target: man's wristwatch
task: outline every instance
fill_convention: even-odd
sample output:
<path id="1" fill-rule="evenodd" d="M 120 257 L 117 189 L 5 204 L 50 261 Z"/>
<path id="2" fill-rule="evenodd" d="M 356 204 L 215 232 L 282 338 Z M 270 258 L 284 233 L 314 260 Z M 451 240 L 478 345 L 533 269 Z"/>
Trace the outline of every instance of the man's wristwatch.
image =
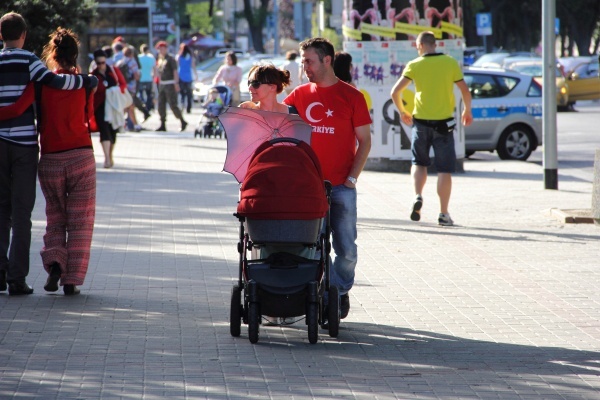
<path id="1" fill-rule="evenodd" d="M 348 175 L 347 180 L 350 182 L 355 185 L 357 184 L 357 179 L 351 176 L 349 176 Z"/>

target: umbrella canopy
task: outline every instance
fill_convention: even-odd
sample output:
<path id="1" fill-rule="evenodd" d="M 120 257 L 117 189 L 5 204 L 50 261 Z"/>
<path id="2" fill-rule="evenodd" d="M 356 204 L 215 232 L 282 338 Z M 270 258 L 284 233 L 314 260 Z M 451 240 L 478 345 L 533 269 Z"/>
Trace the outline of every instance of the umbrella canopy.
<path id="1" fill-rule="evenodd" d="M 312 127 L 306 123 L 297 114 L 288 114 L 241 108 L 230 108 L 217 117 L 224 128 L 227 140 L 227 154 L 223 170 L 234 175 L 238 182 L 242 182 L 246 175 L 249 162 L 256 149 L 267 140 L 283 137 L 295 138 L 310 144 Z"/>

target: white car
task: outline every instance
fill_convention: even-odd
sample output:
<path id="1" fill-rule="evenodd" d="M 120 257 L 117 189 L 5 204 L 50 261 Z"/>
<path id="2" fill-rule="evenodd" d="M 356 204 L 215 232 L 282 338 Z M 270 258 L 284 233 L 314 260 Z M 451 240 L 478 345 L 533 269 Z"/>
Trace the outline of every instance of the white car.
<path id="1" fill-rule="evenodd" d="M 473 123 L 465 129 L 465 148 L 467 157 L 478 151 L 496 151 L 501 159 L 508 159 L 525 161 L 537 147 L 542 144 L 542 89 L 540 85 L 533 77 L 500 69 L 478 68 L 469 68 L 464 70 L 464 78 L 473 98 L 472 105 Z"/>

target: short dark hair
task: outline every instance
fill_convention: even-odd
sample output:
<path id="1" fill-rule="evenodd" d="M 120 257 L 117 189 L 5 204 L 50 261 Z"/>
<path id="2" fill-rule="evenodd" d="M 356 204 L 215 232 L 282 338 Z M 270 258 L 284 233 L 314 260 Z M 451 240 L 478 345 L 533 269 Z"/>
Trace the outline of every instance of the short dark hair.
<path id="1" fill-rule="evenodd" d="M 352 83 L 352 76 L 350 72 L 350 67 L 352 63 L 352 57 L 349 53 L 341 51 L 335 52 L 335 57 L 333 63 L 333 67 L 335 75 L 341 80 L 347 83 Z"/>
<path id="2" fill-rule="evenodd" d="M 286 53 L 286 59 L 292 61 L 293 61 L 297 58 L 298 54 L 296 51 L 292 50 L 291 50 Z"/>
<path id="3" fill-rule="evenodd" d="M 93 52 L 94 61 L 95 60 L 99 57 L 103 57 L 108 58 L 105 51 L 101 49 L 98 49 Z"/>
<path id="4" fill-rule="evenodd" d="M 305 40 L 300 43 L 300 50 L 304 51 L 311 47 L 317 54 L 320 61 L 323 62 L 324 56 L 330 56 L 333 63 L 335 53 L 334 46 L 328 40 L 324 38 L 317 37 Z"/>
<path id="5" fill-rule="evenodd" d="M 19 14 L 15 12 L 10 12 L 0 17 L 0 34 L 4 41 L 11 40 L 16 40 L 20 39 L 23 34 L 27 31 L 27 25 L 25 19 Z"/>
<path id="6" fill-rule="evenodd" d="M 419 34 L 416 41 L 426 45 L 435 45 L 436 41 L 434 33 L 430 31 L 424 31 Z"/>

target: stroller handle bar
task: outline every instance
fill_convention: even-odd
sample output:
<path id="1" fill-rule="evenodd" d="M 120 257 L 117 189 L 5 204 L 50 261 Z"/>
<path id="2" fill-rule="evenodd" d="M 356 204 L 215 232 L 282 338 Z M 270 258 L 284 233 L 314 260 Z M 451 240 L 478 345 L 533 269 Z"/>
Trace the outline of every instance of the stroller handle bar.
<path id="1" fill-rule="evenodd" d="M 302 141 L 300 140 L 295 138 L 281 137 L 279 138 L 277 138 L 269 140 L 269 143 L 274 144 L 285 142 L 293 143 L 297 145 Z"/>

